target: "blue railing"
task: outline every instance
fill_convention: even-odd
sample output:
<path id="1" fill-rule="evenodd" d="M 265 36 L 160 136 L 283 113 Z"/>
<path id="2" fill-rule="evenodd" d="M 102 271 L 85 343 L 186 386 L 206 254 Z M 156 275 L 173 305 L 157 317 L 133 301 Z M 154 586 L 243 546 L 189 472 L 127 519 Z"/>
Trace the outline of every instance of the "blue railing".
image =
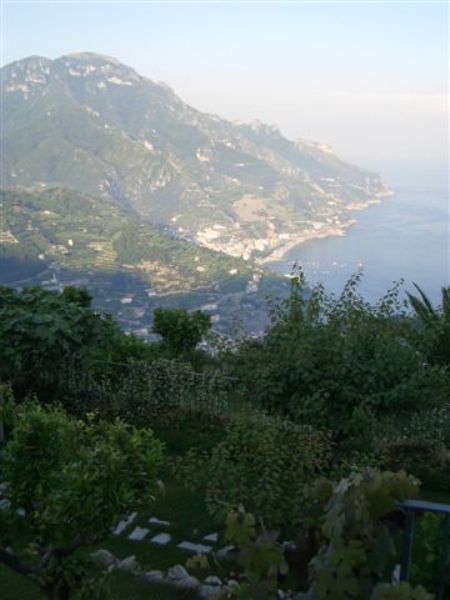
<path id="1" fill-rule="evenodd" d="M 445 592 L 446 584 L 445 579 L 449 569 L 448 560 L 450 541 L 450 505 L 448 504 L 417 500 L 408 500 L 398 504 L 398 506 L 405 514 L 405 527 L 403 536 L 402 553 L 400 569 L 400 580 L 405 581 L 409 580 L 412 555 L 415 519 L 417 513 L 437 513 L 443 515 L 442 532 L 444 542 L 444 549 L 439 560 L 439 566 L 437 578 L 436 600 L 443 600 Z"/>

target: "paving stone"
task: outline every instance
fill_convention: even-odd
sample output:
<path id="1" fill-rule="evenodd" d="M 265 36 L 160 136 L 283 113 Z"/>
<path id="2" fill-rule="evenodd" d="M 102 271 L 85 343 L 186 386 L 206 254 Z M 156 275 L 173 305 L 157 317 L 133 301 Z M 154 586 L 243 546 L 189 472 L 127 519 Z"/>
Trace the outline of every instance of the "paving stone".
<path id="1" fill-rule="evenodd" d="M 150 570 L 152 571 L 147 571 L 141 574 L 141 578 L 151 583 L 158 582 L 162 582 L 164 579 L 164 574 L 162 571 L 158 570 Z"/>
<path id="2" fill-rule="evenodd" d="M 91 553 L 92 559 L 97 563 L 105 567 L 109 567 L 111 565 L 115 564 L 117 560 L 115 556 L 112 553 L 105 549 L 100 549 Z"/>
<path id="3" fill-rule="evenodd" d="M 118 570 L 129 571 L 133 571 L 138 570 L 139 566 L 136 560 L 136 555 L 132 555 L 128 557 L 118 562 L 117 561 L 116 567 Z"/>
<path id="4" fill-rule="evenodd" d="M 167 527 L 171 525 L 171 523 L 167 521 L 161 520 L 155 517 L 151 517 L 148 522 L 149 524 L 154 525 L 167 526 Z"/>
<path id="5" fill-rule="evenodd" d="M 209 576 L 205 579 L 204 583 L 207 585 L 217 586 L 221 586 L 222 584 L 222 582 L 220 578 L 216 576 Z"/>
<path id="6" fill-rule="evenodd" d="M 190 590 L 198 588 L 200 584 L 199 580 L 192 576 L 188 576 L 182 579 L 174 581 L 173 583 L 177 588 L 181 589 Z"/>
<path id="7" fill-rule="evenodd" d="M 199 590 L 200 592 L 200 598 L 207 600 L 214 600 L 223 597 L 224 590 L 221 587 L 215 586 L 202 585 Z"/>
<path id="8" fill-rule="evenodd" d="M 227 589 L 231 592 L 235 592 L 237 596 L 237 592 L 240 588 L 240 586 L 239 582 L 233 579 L 231 579 L 227 581 L 227 586 L 226 584 Z"/>
<path id="9" fill-rule="evenodd" d="M 213 533 L 203 537 L 203 540 L 209 542 L 213 543 L 217 543 L 218 541 L 218 533 Z"/>
<path id="10" fill-rule="evenodd" d="M 132 512 L 126 519 L 119 522 L 113 532 L 114 535 L 121 535 L 126 528 L 133 523 L 137 516 L 137 512 Z"/>
<path id="11" fill-rule="evenodd" d="M 189 551 L 195 553 L 205 554 L 209 553 L 212 549 L 212 548 L 213 547 L 202 544 L 197 544 L 187 541 L 183 541 L 177 545 L 178 548 Z"/>
<path id="12" fill-rule="evenodd" d="M 227 559 L 234 549 L 234 546 L 230 545 L 227 545 L 217 551 L 217 557 L 220 559 Z"/>
<path id="13" fill-rule="evenodd" d="M 142 528 L 138 526 L 128 535 L 128 539 L 138 541 L 142 541 L 149 532 L 149 529 L 143 528 Z"/>
<path id="14" fill-rule="evenodd" d="M 189 576 L 189 574 L 185 568 L 181 564 L 180 566 L 179 564 L 169 568 L 167 574 L 169 579 L 173 580 L 177 580 L 182 579 Z"/>
<path id="15" fill-rule="evenodd" d="M 166 533 L 161 533 L 151 538 L 150 542 L 158 545 L 163 546 L 167 545 L 171 540 L 171 535 Z"/>

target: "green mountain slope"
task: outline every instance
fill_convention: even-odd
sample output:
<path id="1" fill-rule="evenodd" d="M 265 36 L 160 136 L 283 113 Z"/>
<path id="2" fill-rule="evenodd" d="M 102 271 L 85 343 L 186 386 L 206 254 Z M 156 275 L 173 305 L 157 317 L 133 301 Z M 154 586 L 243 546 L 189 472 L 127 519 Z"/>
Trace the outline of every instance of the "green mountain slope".
<path id="1" fill-rule="evenodd" d="M 156 306 L 181 307 L 203 310 L 211 315 L 216 329 L 229 332 L 238 320 L 248 332 L 257 333 L 267 324 L 266 295 L 272 293 L 278 295 L 287 291 L 287 283 L 282 279 L 256 268 L 244 260 L 224 255 L 173 236 L 150 224 L 134 213 L 105 198 L 95 198 L 73 190 L 48 187 L 34 191 L 19 188 L 0 190 L 0 284 L 24 287 L 38 285 L 48 289 L 59 290 L 68 285 L 86 286 L 92 294 L 96 306 L 114 315 L 123 329 L 145 335 L 152 318 L 152 311 Z"/>
<path id="2" fill-rule="evenodd" d="M 41 269 L 50 264 L 77 272 L 96 271 L 125 272 L 137 275 L 157 292 L 190 290 L 201 287 L 209 287 L 234 277 L 247 277 L 253 272 L 245 261 L 224 255 L 176 238 L 160 231 L 131 212 L 108 200 L 91 197 L 72 190 L 55 188 L 32 192 L 18 189 L 4 190 L 0 192 L 2 219 L 0 234 L 0 259 L 15 258 L 28 260 L 35 270 L 39 264 Z"/>
<path id="3" fill-rule="evenodd" d="M 1 175 L 4 186 L 62 186 L 114 201 L 121 206 L 130 208 L 156 224 L 164 224 L 179 236 L 234 256 L 266 258 L 273 251 L 310 235 L 320 235 L 343 226 L 350 220 L 352 208 L 362 208 L 388 191 L 379 176 L 342 162 L 327 148 L 305 140 L 289 141 L 275 128 L 258 123 L 242 124 L 227 121 L 198 111 L 181 101 L 169 87 L 142 77 L 132 69 L 111 58 L 89 53 L 64 56 L 54 61 L 35 56 L 6 66 L 1 71 L 2 99 L 2 149 Z"/>

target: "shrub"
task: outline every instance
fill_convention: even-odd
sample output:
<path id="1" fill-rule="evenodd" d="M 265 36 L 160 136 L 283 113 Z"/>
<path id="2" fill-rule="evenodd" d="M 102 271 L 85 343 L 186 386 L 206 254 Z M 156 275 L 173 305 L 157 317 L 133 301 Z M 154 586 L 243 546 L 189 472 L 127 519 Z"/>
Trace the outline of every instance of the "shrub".
<path id="1" fill-rule="evenodd" d="M 289 421 L 256 413 L 232 416 L 226 427 L 225 438 L 209 452 L 189 451 L 186 457 L 177 462 L 176 473 L 187 485 L 205 490 L 208 510 L 218 523 L 223 521 L 229 508 L 241 504 L 262 518 L 268 526 L 296 525 L 305 517 L 305 485 L 329 466 L 331 455 L 330 441 L 327 434 L 307 426 L 296 425 Z"/>
<path id="2" fill-rule="evenodd" d="M 445 531 L 445 516 L 431 513 L 427 513 L 416 517 L 411 569 L 411 578 L 412 582 L 424 585 L 430 589 L 435 589 L 439 576 L 443 576 L 443 583 L 450 593 L 450 566 L 448 550 L 448 536 L 450 533 L 449 527 Z"/>
<path id="3" fill-rule="evenodd" d="M 386 413 L 406 414 L 425 407 L 442 405 L 448 399 L 450 380 L 448 372 L 443 368 L 426 368 L 426 348 L 421 346 L 417 336 L 417 326 L 399 299 L 399 287 L 394 287 L 375 305 L 370 305 L 357 294 L 358 275 L 350 279 L 340 297 L 327 296 L 320 285 L 308 292 L 302 275 L 292 280 L 292 290 L 289 298 L 275 306 L 273 313 L 273 323 L 262 340 L 251 340 L 243 343 L 236 354 L 230 354 L 226 357 L 234 373 L 238 375 L 257 406 L 295 421 L 333 429 L 338 440 L 347 439 L 360 430 L 361 409 L 370 411 L 375 418 Z"/>
<path id="4" fill-rule="evenodd" d="M 404 473 L 381 472 L 371 468 L 352 474 L 335 485 L 326 504 L 322 530 L 325 540 L 321 549 L 310 565 L 311 587 L 305 598 L 347 600 L 369 600 L 375 587 L 379 583 L 390 581 L 396 558 L 396 554 L 390 524 L 386 518 L 395 508 L 396 501 L 404 500 L 418 492 L 418 481 Z M 326 499 L 322 484 L 318 489 L 322 501 Z"/>
<path id="5" fill-rule="evenodd" d="M 84 554 L 77 552 L 80 548 L 94 544 L 108 537 L 113 526 L 130 511 L 149 504 L 158 489 L 157 474 L 162 461 L 162 447 L 150 430 L 137 430 L 119 421 L 112 423 L 88 421 L 84 423 L 70 416 L 58 406 L 51 405 L 43 406 L 34 401 L 26 401 L 18 407 L 8 398 L 1 405 L 0 418 L 5 420 L 7 432 L 6 444 L 0 448 L 0 473 L 7 482 L 0 511 L 0 562 L 35 581 L 50 599 L 67 599 L 71 589 L 78 586 L 83 579 L 88 565 Z"/>
<path id="6" fill-rule="evenodd" d="M 229 513 L 226 520 L 225 539 L 238 548 L 236 559 L 239 566 L 243 568 L 245 580 L 242 582 L 237 594 L 238 598 L 250 600 L 257 598 L 261 600 L 271 600 L 279 597 L 278 592 L 278 575 L 286 575 L 288 571 L 288 565 L 284 556 L 284 549 L 278 541 L 278 533 L 266 530 L 264 526 L 258 527 L 254 515 L 246 512 L 243 506 L 239 506 L 238 509 Z"/>
<path id="7" fill-rule="evenodd" d="M 380 428 L 377 444 L 378 454 L 385 468 L 394 470 L 403 469 L 411 473 L 420 479 L 425 488 L 446 491 L 450 491 L 450 416 L 449 407 L 442 407 L 419 412 L 411 415 L 405 420 L 392 419 L 390 423 L 386 419 Z"/>
<path id="8" fill-rule="evenodd" d="M 421 586 L 413 587 L 409 582 L 402 582 L 397 585 L 381 584 L 375 588 L 371 600 L 434 600 L 434 595 L 429 593 Z"/>

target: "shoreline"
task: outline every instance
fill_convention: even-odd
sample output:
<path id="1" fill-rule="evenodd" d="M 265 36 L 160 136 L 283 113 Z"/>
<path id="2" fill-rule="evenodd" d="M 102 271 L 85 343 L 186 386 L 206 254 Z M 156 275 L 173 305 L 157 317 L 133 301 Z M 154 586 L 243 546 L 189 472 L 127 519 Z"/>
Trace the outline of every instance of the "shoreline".
<path id="1" fill-rule="evenodd" d="M 262 265 L 273 262 L 277 262 L 283 260 L 286 254 L 292 249 L 308 241 L 334 236 L 341 237 L 345 236 L 346 230 L 352 225 L 356 224 L 356 219 L 350 219 L 350 220 L 337 226 L 329 227 L 322 230 L 308 230 L 285 244 L 276 248 L 267 256 L 261 259 L 256 260 L 257 264 Z"/>
<path id="2" fill-rule="evenodd" d="M 338 225 L 335 224 L 320 230 L 313 229 L 307 230 L 295 237 L 295 238 L 271 251 L 266 257 L 255 260 L 258 265 L 265 265 L 269 263 L 282 261 L 290 250 L 308 241 L 334 236 L 339 237 L 344 237 L 348 228 L 357 223 L 357 219 L 351 218 L 345 222 Z M 361 211 L 371 207 L 371 206 L 381 204 L 383 199 L 394 195 L 394 190 L 389 190 L 368 201 L 351 203 L 346 208 L 352 211 Z"/>

